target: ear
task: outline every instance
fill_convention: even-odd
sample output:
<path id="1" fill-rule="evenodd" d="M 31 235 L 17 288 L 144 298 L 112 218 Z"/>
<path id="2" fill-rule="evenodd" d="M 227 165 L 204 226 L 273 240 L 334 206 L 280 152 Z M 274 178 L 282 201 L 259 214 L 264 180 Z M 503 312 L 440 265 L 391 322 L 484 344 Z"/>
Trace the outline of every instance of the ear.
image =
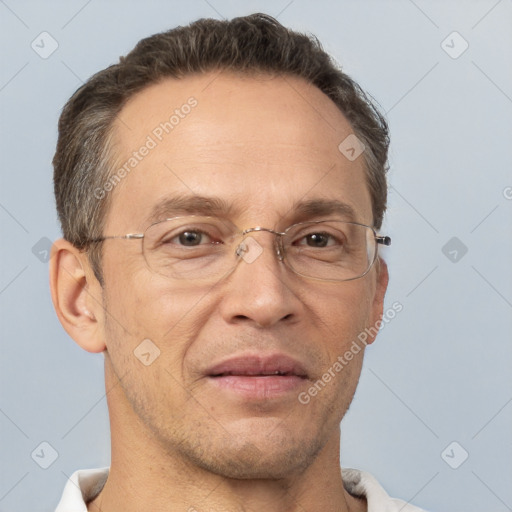
<path id="1" fill-rule="evenodd" d="M 370 323 L 367 331 L 369 335 L 366 342 L 368 344 L 372 344 L 376 337 L 381 324 L 383 315 L 384 299 L 388 284 L 389 278 L 388 270 L 386 262 L 381 258 L 379 256 L 375 263 L 376 279 L 376 284 L 370 318 Z"/>
<path id="2" fill-rule="evenodd" d="M 102 333 L 102 327 L 103 309 L 101 287 L 91 268 L 86 254 L 75 247 L 69 242 L 62 238 L 53 243 L 50 261 L 50 286 L 53 304 L 60 322 L 66 331 L 80 347 L 90 352 L 103 352 L 106 348 Z"/>

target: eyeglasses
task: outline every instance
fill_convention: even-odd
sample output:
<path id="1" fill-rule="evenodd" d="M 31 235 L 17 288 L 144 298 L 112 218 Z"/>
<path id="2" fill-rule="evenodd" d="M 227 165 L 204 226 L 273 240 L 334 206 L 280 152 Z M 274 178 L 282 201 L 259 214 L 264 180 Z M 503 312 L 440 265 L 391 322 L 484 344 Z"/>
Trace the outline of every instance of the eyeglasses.
<path id="1" fill-rule="evenodd" d="M 378 244 L 389 246 L 391 242 L 390 236 L 378 236 L 372 227 L 358 223 L 335 220 L 320 220 L 293 224 L 282 232 L 262 227 L 256 227 L 242 230 L 227 220 L 212 217 L 191 215 L 172 218 L 152 224 L 142 233 L 99 237 L 88 242 L 95 243 L 110 239 L 141 239 L 143 255 L 149 268 L 154 272 L 175 279 L 202 280 L 216 280 L 230 273 L 242 260 L 250 264 L 257 260 L 265 248 L 251 234 L 261 232 L 267 232 L 275 235 L 274 248 L 278 259 L 296 274 L 311 279 L 336 282 L 353 280 L 368 274 L 377 257 Z"/>

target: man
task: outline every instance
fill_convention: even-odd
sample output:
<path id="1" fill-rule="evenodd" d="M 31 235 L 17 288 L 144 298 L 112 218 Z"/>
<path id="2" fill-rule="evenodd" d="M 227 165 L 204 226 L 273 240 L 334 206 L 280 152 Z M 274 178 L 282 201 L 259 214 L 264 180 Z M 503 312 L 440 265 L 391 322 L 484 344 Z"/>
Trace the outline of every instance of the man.
<path id="1" fill-rule="evenodd" d="M 386 123 L 359 87 L 337 68 L 315 40 L 288 30 L 269 16 L 258 14 L 228 21 L 204 20 L 143 40 L 121 61 L 94 76 L 72 96 L 62 113 L 55 159 L 55 192 L 64 238 L 54 244 L 51 272 L 52 297 L 59 319 L 70 336 L 86 351 L 104 353 L 112 448 L 110 468 L 76 472 L 67 484 L 57 511 L 123 512 L 140 511 L 418 511 L 414 506 L 390 498 L 370 474 L 354 470 L 340 470 L 340 423 L 355 393 L 366 345 L 372 342 L 381 321 L 388 276 L 386 264 L 378 255 L 378 244 L 390 244 L 390 238 L 378 234 L 386 204 L 386 167 L 388 140 Z"/>

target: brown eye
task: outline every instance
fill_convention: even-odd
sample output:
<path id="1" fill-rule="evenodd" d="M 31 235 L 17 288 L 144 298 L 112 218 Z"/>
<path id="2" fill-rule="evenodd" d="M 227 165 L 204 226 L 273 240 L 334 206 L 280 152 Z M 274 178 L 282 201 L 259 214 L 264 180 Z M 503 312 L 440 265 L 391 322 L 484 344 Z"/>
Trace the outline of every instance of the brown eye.
<path id="1" fill-rule="evenodd" d="M 328 235 L 321 233 L 312 233 L 314 234 L 307 235 L 305 238 L 306 244 L 311 247 L 325 247 L 328 245 L 329 241 L 329 235 Z"/>
<path id="2" fill-rule="evenodd" d="M 201 244 L 206 236 L 205 234 L 197 231 L 186 231 L 174 238 L 178 239 L 180 244 L 184 246 L 196 246 Z"/>
<path id="3" fill-rule="evenodd" d="M 302 236 L 296 241 L 294 245 L 310 247 L 311 248 L 322 248 L 331 247 L 337 245 L 342 245 L 340 239 L 332 234 L 325 232 L 312 232 Z"/>

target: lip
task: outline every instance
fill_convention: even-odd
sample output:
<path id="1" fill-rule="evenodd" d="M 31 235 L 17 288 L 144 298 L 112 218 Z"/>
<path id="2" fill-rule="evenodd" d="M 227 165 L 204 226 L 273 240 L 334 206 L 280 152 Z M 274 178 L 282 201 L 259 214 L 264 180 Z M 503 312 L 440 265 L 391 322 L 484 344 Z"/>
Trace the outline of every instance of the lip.
<path id="1" fill-rule="evenodd" d="M 298 361 L 284 354 L 272 354 L 268 355 L 258 354 L 246 354 L 232 357 L 214 365 L 205 372 L 210 382 L 218 388 L 230 392 L 238 394 L 247 399 L 266 399 L 276 398 L 295 390 L 304 385 L 308 377 L 305 367 Z"/>

